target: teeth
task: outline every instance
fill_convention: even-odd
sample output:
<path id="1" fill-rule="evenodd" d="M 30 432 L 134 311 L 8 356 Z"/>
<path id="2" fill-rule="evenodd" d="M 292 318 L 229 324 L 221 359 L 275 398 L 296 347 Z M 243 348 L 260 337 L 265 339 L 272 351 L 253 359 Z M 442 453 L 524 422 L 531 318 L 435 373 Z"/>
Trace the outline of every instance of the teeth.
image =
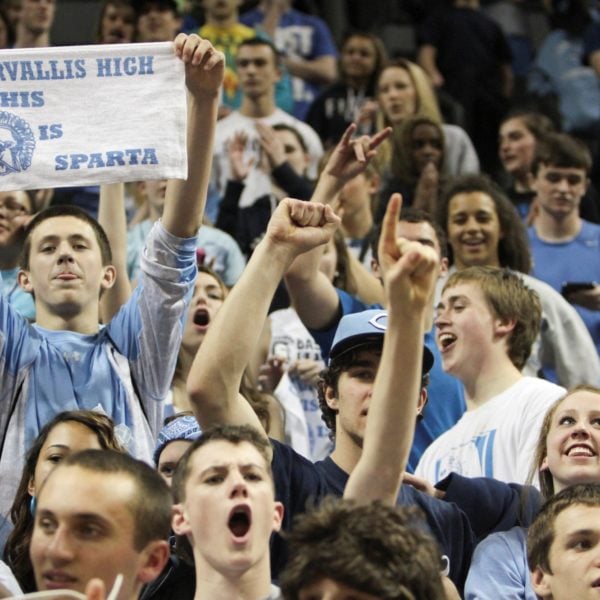
<path id="1" fill-rule="evenodd" d="M 583 446 L 575 446 L 570 448 L 568 452 L 568 456 L 579 456 L 590 457 L 595 456 L 593 452 L 589 447 Z"/>
<path id="2" fill-rule="evenodd" d="M 54 582 L 66 582 L 71 581 L 72 578 L 68 576 L 64 575 L 47 575 L 47 579 Z"/>
<path id="3" fill-rule="evenodd" d="M 442 333 L 438 338 L 442 346 L 445 348 L 447 347 L 456 340 L 456 336 L 450 333 Z"/>

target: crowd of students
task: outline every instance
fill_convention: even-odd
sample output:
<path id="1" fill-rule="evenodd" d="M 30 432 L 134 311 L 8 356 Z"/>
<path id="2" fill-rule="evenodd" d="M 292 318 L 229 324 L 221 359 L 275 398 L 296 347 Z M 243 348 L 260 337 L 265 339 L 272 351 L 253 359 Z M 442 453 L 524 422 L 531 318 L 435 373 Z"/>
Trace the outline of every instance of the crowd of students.
<path id="1" fill-rule="evenodd" d="M 57 598 L 70 589 L 89 599 L 284 599 L 593 598 L 600 583 L 600 256 L 600 207 L 593 183 L 595 145 L 578 132 L 565 133 L 548 115 L 512 106 L 510 43 L 474 0 L 459 0 L 424 19 L 418 63 L 403 57 L 391 61 L 375 32 L 351 32 L 338 51 L 325 22 L 283 0 L 264 0 L 242 13 L 239 0 L 202 0 L 204 25 L 185 20 L 172 0 L 105 1 L 96 43 L 173 41 L 175 56 L 186 66 L 188 178 L 115 184 L 95 188 L 0 192 L 0 546 L 0 598 L 45 592 Z M 55 3 L 51 0 L 0 3 L 8 47 L 49 46 Z M 485 42 L 468 62 L 469 44 Z M 443 35 L 447 29 L 465 32 L 451 41 Z"/>

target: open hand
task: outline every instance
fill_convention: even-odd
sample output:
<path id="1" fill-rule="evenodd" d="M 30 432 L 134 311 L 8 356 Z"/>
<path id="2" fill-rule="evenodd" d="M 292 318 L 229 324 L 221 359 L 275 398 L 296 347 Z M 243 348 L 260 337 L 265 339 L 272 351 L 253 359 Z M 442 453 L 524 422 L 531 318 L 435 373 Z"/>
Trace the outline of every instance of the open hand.
<path id="1" fill-rule="evenodd" d="M 244 131 L 236 131 L 227 144 L 227 150 L 230 162 L 230 175 L 232 180 L 237 181 L 243 181 L 249 174 L 254 162 L 252 158 L 245 160 L 244 155 L 248 137 Z"/>

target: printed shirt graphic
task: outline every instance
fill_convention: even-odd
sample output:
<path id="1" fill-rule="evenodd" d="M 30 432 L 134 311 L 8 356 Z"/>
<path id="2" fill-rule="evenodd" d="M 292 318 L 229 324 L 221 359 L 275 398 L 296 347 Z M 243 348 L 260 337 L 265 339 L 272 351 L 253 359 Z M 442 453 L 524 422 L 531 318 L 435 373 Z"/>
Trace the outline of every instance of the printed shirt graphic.
<path id="1" fill-rule="evenodd" d="M 120 181 L 133 181 L 161 178 L 185 178 L 187 174 L 186 133 L 186 100 L 183 62 L 175 56 L 172 42 L 147 44 L 123 44 L 4 50 L 0 58 L 0 190 L 28 189 L 99 184 Z"/>
<path id="2" fill-rule="evenodd" d="M 524 377 L 477 409 L 466 412 L 454 426 L 432 443 L 422 456 L 415 473 L 434 484 L 451 472 L 470 477 L 489 477 L 510 483 L 525 483 L 529 472 L 542 421 L 548 408 L 565 393 L 564 388 L 538 378 Z"/>
<path id="3" fill-rule="evenodd" d="M 316 387 L 303 382 L 296 376 L 289 377 L 286 372 L 275 391 L 275 395 L 285 411 L 285 425 L 286 441 L 298 452 L 313 461 L 323 459 L 331 452 L 333 445 L 329 435 L 330 431 L 323 420 Z M 273 311 L 270 315 L 271 327 L 271 343 L 269 355 L 285 361 L 288 366 L 299 360 L 308 359 L 316 361 L 324 368 L 320 347 L 302 323 L 297 314 L 292 308 Z"/>

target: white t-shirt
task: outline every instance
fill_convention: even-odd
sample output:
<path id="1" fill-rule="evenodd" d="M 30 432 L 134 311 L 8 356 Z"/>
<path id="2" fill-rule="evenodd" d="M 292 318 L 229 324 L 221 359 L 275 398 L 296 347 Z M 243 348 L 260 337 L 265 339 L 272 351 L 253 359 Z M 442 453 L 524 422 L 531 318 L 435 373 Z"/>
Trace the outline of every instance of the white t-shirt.
<path id="1" fill-rule="evenodd" d="M 11 570 L 4 562 L 0 560 L 0 582 L 5 588 L 16 596 L 22 595 L 23 593 L 18 583 Z"/>
<path id="2" fill-rule="evenodd" d="M 334 447 L 329 435 L 329 430 L 322 418 L 317 388 L 303 382 L 297 377 L 290 377 L 286 372 L 280 381 L 274 393 L 285 412 L 285 428 L 286 442 L 296 451 L 312 461 L 322 460 L 328 456 Z M 324 368 L 320 347 L 307 330 L 292 307 L 275 311 L 270 314 L 271 332 L 271 341 L 269 357 L 276 357 L 285 361 L 288 367 L 299 360 L 308 359 L 316 361 Z"/>
<path id="3" fill-rule="evenodd" d="M 230 161 L 226 145 L 236 132 L 242 131 L 247 135 L 246 148 L 244 154 L 244 161 L 252 161 L 252 167 L 249 174 L 245 180 L 245 185 L 239 203 L 240 207 L 252 206 L 257 198 L 271 193 L 272 187 L 269 175 L 260 168 L 262 151 L 255 125 L 257 121 L 272 126 L 276 124 L 286 124 L 295 128 L 301 135 L 307 147 L 309 156 L 308 177 L 316 180 L 318 162 L 323 154 L 323 149 L 321 141 L 317 133 L 308 125 L 280 109 L 276 109 L 270 116 L 259 119 L 243 116 L 236 110 L 218 122 L 216 128 L 211 181 L 217 190 L 218 194 L 222 197 L 230 174 Z"/>
<path id="4" fill-rule="evenodd" d="M 530 469 L 542 422 L 548 409 L 554 402 L 565 394 L 565 389 L 545 380 L 531 377 L 524 377 L 506 390 L 475 410 L 467 411 L 455 425 L 432 443 L 421 457 L 415 473 L 434 484 L 452 472 L 469 477 L 489 477 L 509 483 L 525 483 Z"/>

